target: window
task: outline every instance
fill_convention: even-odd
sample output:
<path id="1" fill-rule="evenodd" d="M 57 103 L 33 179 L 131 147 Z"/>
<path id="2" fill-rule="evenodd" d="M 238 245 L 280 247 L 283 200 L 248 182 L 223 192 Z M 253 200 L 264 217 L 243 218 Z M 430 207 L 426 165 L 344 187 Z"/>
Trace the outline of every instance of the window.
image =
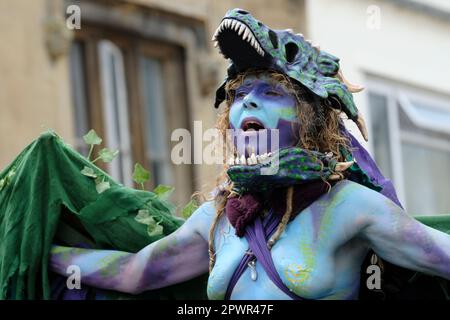
<path id="1" fill-rule="evenodd" d="M 104 126 L 107 139 L 107 147 L 112 150 L 119 150 L 117 160 L 107 164 L 112 177 L 128 186 L 132 186 L 132 171 L 131 146 L 128 115 L 129 114 L 126 85 L 123 56 L 119 47 L 109 40 L 100 40 L 98 46 L 99 56 L 100 78 L 102 93 L 102 111 L 104 115 Z"/>
<path id="2" fill-rule="evenodd" d="M 148 125 L 145 131 L 146 140 L 147 158 L 149 160 L 156 184 L 173 184 L 173 178 L 171 170 L 171 166 L 169 160 L 170 151 L 167 142 L 168 138 L 165 102 L 160 92 L 164 92 L 162 78 L 162 70 L 160 62 L 154 58 L 142 57 L 141 62 L 142 74 L 143 78 L 142 80 L 144 96 L 144 100 L 145 118 Z"/>
<path id="3" fill-rule="evenodd" d="M 71 89 L 73 105 L 74 117 L 76 125 L 75 127 L 76 133 L 75 148 L 81 153 L 87 155 L 89 147 L 84 143 L 82 137 L 90 128 L 87 106 L 86 79 L 85 71 L 84 48 L 82 43 L 75 41 L 71 47 L 70 58 L 70 63 Z"/>
<path id="4" fill-rule="evenodd" d="M 145 187 L 150 190 L 160 184 L 167 184 L 175 187 L 174 202 L 180 204 L 186 203 L 193 191 L 193 170 L 191 165 L 174 165 L 170 158 L 171 143 L 169 134 L 176 128 L 189 128 L 189 116 L 186 100 L 183 50 L 179 47 L 140 36 L 85 23 L 72 45 L 70 58 L 72 94 L 76 127 L 76 148 L 85 155 L 88 151 L 81 138 L 91 128 L 95 129 L 104 140 L 102 145 L 115 150 L 119 150 L 119 156 L 110 164 L 98 164 L 116 180 L 128 186 L 133 186 L 132 173 L 134 164 L 138 162 L 151 171 L 151 180 Z"/>
<path id="5" fill-rule="evenodd" d="M 381 169 L 382 167 L 384 175 L 392 179 L 393 177 L 390 163 L 391 161 L 391 143 L 389 135 L 389 129 L 387 101 L 387 97 L 377 94 L 369 93 L 371 117 L 372 130 L 373 134 L 371 136 L 375 158 L 376 162 Z"/>
<path id="6" fill-rule="evenodd" d="M 408 212 L 413 215 L 432 215 L 450 213 L 450 198 L 447 194 L 450 190 L 450 104 L 447 99 L 394 84 L 389 84 L 371 81 L 370 86 L 369 99 L 370 119 L 372 143 L 375 159 L 385 175 L 394 181 L 400 200 L 405 206 Z"/>

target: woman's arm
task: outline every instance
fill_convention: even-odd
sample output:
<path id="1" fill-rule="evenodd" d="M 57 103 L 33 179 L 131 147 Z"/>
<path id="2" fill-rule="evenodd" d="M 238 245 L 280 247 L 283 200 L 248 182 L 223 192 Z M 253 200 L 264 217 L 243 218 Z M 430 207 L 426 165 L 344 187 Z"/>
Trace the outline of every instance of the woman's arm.
<path id="1" fill-rule="evenodd" d="M 208 231 L 214 215 L 214 206 L 210 203 L 205 203 L 191 215 L 180 228 L 171 234 L 147 246 L 135 254 L 124 252 L 108 250 L 98 250 L 53 246 L 51 251 L 50 268 L 57 273 L 67 276 L 66 270 L 71 265 L 79 266 L 81 273 L 81 282 L 95 287 L 136 294 L 146 290 L 156 289 L 191 279 L 208 271 L 209 258 L 208 251 Z"/>
<path id="2" fill-rule="evenodd" d="M 450 235 L 422 224 L 393 203 L 388 199 L 377 193 L 371 191 L 372 195 L 366 202 L 371 209 L 367 211 L 366 218 L 366 226 L 362 231 L 362 236 L 367 239 L 370 245 L 377 254 L 384 259 L 394 264 L 410 269 L 445 278 L 450 280 Z"/>

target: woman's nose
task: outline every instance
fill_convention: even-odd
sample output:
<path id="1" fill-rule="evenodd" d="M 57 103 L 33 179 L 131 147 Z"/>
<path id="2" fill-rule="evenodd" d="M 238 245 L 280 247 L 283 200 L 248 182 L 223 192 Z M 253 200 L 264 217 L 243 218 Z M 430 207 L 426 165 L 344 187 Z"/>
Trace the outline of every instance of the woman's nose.
<path id="1" fill-rule="evenodd" d="M 252 99 L 251 94 L 248 94 L 244 99 L 243 104 L 244 108 L 250 109 L 253 108 L 258 108 L 258 104 Z"/>
<path id="2" fill-rule="evenodd" d="M 254 102 L 244 102 L 244 108 L 250 109 L 253 108 L 258 108 L 257 104 Z"/>

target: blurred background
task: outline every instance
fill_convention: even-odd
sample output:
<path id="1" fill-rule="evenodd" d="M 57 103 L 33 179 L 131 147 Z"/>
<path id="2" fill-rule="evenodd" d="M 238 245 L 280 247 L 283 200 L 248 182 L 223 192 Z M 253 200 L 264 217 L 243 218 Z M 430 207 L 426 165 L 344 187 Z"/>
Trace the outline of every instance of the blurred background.
<path id="1" fill-rule="evenodd" d="M 174 202 L 181 204 L 187 202 L 192 192 L 214 183 L 219 168 L 209 165 L 174 165 L 170 159 L 172 131 L 176 128 L 192 129 L 194 120 L 202 121 L 203 130 L 214 126 L 216 111 L 213 107 L 215 89 L 224 79 L 227 63 L 212 45 L 210 39 L 227 10 L 237 7 L 250 11 L 256 18 L 275 29 L 290 28 L 301 33 L 325 50 L 341 58 L 341 66 L 345 76 L 350 82 L 363 85 L 366 89 L 354 96 L 357 105 L 365 116 L 369 129 L 369 143 L 364 143 L 387 176 L 393 180 L 401 201 L 411 215 L 450 214 L 450 0 L 244 0 L 240 1 L 198 0 L 85 0 L 81 1 L 57 0 L 0 0 L 0 170 L 12 161 L 22 149 L 47 128 L 53 129 L 69 143 L 85 155 L 88 151 L 81 137 L 93 127 L 104 140 L 104 146 L 120 150 L 120 156 L 107 169 L 118 181 L 132 186 L 131 175 L 134 163 L 139 162 L 152 172 L 152 179 L 146 187 L 151 188 L 159 184 L 168 184 L 175 187 Z M 349 130 L 362 141 L 359 132 L 349 123 Z"/>

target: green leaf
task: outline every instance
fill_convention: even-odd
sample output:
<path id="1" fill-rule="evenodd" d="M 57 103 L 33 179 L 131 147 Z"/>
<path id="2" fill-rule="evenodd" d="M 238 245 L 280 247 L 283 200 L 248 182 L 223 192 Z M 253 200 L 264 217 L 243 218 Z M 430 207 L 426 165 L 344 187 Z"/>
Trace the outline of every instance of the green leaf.
<path id="1" fill-rule="evenodd" d="M 159 198 L 163 200 L 167 200 L 173 192 L 175 188 L 171 186 L 165 185 L 158 185 L 153 191 Z"/>
<path id="2" fill-rule="evenodd" d="M 188 219 L 192 214 L 198 207 L 197 202 L 192 199 L 182 210 L 182 214 L 183 218 Z"/>
<path id="3" fill-rule="evenodd" d="M 96 189 L 99 194 L 100 194 L 105 191 L 111 187 L 109 182 L 104 180 L 100 182 L 101 181 L 96 180 Z"/>
<path id="4" fill-rule="evenodd" d="M 6 177 L 0 180 L 0 191 L 7 185 L 10 183 L 14 175 L 16 174 L 15 169 L 16 168 L 14 168 L 10 170 L 6 176 Z"/>
<path id="5" fill-rule="evenodd" d="M 160 222 L 156 222 L 154 218 L 150 215 L 149 211 L 145 209 L 141 210 L 139 210 L 137 216 L 136 214 L 135 220 L 140 223 L 147 225 L 147 232 L 149 236 L 159 236 L 163 234 L 163 226 L 160 225 Z"/>
<path id="6" fill-rule="evenodd" d="M 85 166 L 81 171 L 82 174 L 88 177 L 95 178 L 93 179 L 97 178 L 97 175 L 96 175 L 94 170 L 92 168 Z"/>
<path id="7" fill-rule="evenodd" d="M 134 181 L 139 184 L 143 184 L 144 183 L 150 179 L 150 172 L 145 169 L 138 163 L 136 163 L 135 166 L 133 174 L 133 181 Z"/>
<path id="8" fill-rule="evenodd" d="M 162 226 L 158 224 L 154 225 L 149 225 L 147 229 L 147 231 L 148 235 L 153 237 L 154 236 L 159 236 L 163 234 L 163 226 Z"/>
<path id="9" fill-rule="evenodd" d="M 152 224 L 156 224 L 152 216 L 150 216 L 150 214 L 148 210 L 142 209 L 144 210 L 139 210 L 137 216 L 136 214 L 135 220 L 140 223 L 147 225 Z"/>
<path id="10" fill-rule="evenodd" d="M 92 128 L 87 134 L 83 136 L 84 141 L 89 145 L 97 145 L 101 144 L 102 140 Z"/>
<path id="11" fill-rule="evenodd" d="M 9 183 L 11 181 L 12 177 L 16 174 L 15 169 L 11 169 L 8 173 L 6 177 L 6 179 Z"/>
<path id="12" fill-rule="evenodd" d="M 107 163 L 111 162 L 118 154 L 120 152 L 117 150 L 113 151 L 107 148 L 103 148 L 103 149 L 99 151 L 98 155 L 99 157 L 103 162 Z"/>

